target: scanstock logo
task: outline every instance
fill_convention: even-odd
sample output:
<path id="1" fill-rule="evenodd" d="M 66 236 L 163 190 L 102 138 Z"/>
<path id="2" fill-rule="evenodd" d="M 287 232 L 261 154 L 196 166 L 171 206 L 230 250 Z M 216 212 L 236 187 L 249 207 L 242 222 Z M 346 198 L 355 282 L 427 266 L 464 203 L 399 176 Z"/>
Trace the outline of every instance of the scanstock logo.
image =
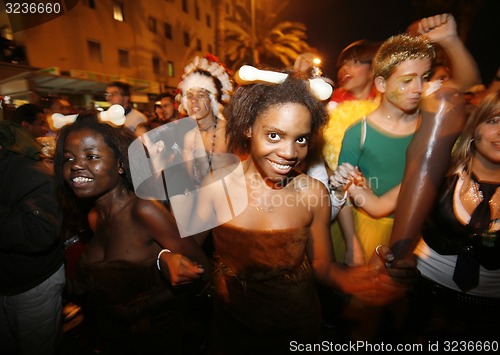
<path id="1" fill-rule="evenodd" d="M 188 117 L 158 127 L 144 134 L 130 145 L 128 152 L 132 178 L 135 192 L 138 198 L 164 201 L 169 200 L 181 237 L 193 235 L 213 228 L 229 221 L 244 211 L 248 205 L 248 199 L 246 183 L 241 162 L 237 155 L 226 153 L 215 153 L 207 155 L 196 120 Z M 208 161 L 216 169 L 209 175 Z"/>
<path id="2" fill-rule="evenodd" d="M 2 0 L 3 7 L 2 9 L 8 16 L 11 28 L 13 33 L 37 26 L 50 21 L 65 14 L 78 4 L 79 0 Z"/>

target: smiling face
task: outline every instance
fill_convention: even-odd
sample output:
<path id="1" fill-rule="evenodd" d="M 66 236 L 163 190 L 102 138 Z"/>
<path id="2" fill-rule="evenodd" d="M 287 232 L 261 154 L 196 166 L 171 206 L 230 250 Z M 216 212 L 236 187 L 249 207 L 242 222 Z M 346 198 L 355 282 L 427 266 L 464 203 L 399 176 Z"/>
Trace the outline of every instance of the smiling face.
<path id="1" fill-rule="evenodd" d="M 102 135 L 90 129 L 81 129 L 69 133 L 64 143 L 63 154 L 63 162 L 62 173 L 64 181 L 73 191 L 78 198 L 98 198 L 122 185 L 121 176 L 124 172 L 118 160 L 115 156 L 113 151 L 105 142 Z"/>
<path id="2" fill-rule="evenodd" d="M 271 106 L 260 115 L 256 120 L 248 134 L 251 140 L 251 144 L 250 154 L 253 163 L 262 177 L 270 187 L 279 187 L 291 173 L 293 168 L 303 160 L 306 156 L 308 151 L 309 139 L 311 135 L 311 114 L 305 106 L 295 103 L 285 103 L 287 104 Z"/>
<path id="3" fill-rule="evenodd" d="M 475 134 L 474 141 L 476 153 L 476 157 L 493 165 L 500 165 L 500 116 L 495 116 L 488 119 L 478 125 Z"/>
<path id="4" fill-rule="evenodd" d="M 396 66 L 392 74 L 386 79 L 380 76 L 374 80 L 378 90 L 384 93 L 384 98 L 399 109 L 405 112 L 413 112 L 418 109 L 424 89 L 424 84 L 429 81 L 431 68 L 431 60 L 427 58 L 421 58 L 417 59 L 409 59 L 402 62 Z"/>
<path id="5" fill-rule="evenodd" d="M 206 90 L 198 88 L 191 88 L 186 92 L 185 97 L 187 101 L 186 105 L 186 109 L 189 116 L 198 120 L 212 116 L 213 116 L 213 113 L 211 105 L 210 95 Z"/>

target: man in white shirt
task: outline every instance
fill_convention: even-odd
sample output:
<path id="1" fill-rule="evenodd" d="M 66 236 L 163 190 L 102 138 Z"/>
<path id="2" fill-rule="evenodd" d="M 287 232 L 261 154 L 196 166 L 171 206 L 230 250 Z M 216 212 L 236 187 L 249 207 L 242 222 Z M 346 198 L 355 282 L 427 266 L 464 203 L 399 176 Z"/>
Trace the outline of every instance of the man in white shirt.
<path id="1" fill-rule="evenodd" d="M 146 122 L 147 120 L 146 116 L 142 113 L 131 106 L 131 88 L 129 84 L 118 81 L 107 84 L 105 95 L 106 100 L 112 105 L 117 104 L 122 106 L 125 110 L 125 115 L 126 119 L 124 125 L 124 126 L 128 128 L 133 132 L 138 124 L 142 122 Z"/>

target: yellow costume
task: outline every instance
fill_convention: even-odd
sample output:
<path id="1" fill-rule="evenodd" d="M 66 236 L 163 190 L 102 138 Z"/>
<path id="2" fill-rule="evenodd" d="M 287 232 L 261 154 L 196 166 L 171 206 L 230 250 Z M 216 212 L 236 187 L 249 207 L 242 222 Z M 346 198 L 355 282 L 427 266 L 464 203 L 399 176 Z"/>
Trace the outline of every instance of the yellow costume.
<path id="1" fill-rule="evenodd" d="M 325 161 L 332 170 L 336 170 L 344 134 L 347 128 L 356 121 L 374 111 L 379 106 L 379 100 L 351 100 L 339 103 L 334 109 L 330 111 L 328 123 L 323 133 L 325 143 L 323 150 L 323 156 Z M 346 248 L 344 240 L 338 221 L 333 221 L 331 231 L 336 260 L 342 263 L 344 259 Z M 358 216 L 363 212 L 357 212 L 354 215 L 356 225 L 360 220 L 372 219 L 365 214 Z M 367 246 L 366 241 L 362 241 L 362 245 Z M 391 222 L 388 232 L 390 237 Z M 380 236 L 380 230 L 376 233 Z"/>

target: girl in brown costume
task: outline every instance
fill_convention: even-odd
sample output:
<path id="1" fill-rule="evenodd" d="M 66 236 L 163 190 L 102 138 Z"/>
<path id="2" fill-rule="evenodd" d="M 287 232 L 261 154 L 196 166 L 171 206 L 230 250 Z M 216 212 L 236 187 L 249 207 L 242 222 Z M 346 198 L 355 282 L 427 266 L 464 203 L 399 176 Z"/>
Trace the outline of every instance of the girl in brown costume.
<path id="1" fill-rule="evenodd" d="M 220 207 L 222 198 L 209 189 L 211 185 L 224 178 L 228 191 L 244 191 L 248 203 L 241 213 L 231 220 L 213 229 L 216 262 L 214 275 L 215 305 L 213 348 L 216 354 L 251 353 L 282 353 L 293 349 L 293 345 L 320 342 L 320 315 L 315 280 L 361 297 L 371 295 L 377 290 L 384 290 L 391 294 L 404 286 L 393 281 L 375 257 L 372 264 L 350 268 L 334 262 L 330 233 L 330 202 L 329 193 L 322 183 L 296 170 L 296 166 L 307 156 L 308 150 L 325 121 L 326 113 L 322 104 L 313 96 L 306 81 L 290 75 L 279 85 L 260 83 L 239 87 L 227 111 L 229 143 L 232 152 L 249 156 L 242 162 L 245 190 L 241 190 L 240 182 L 230 178 L 225 169 L 215 170 L 206 178 L 200 191 L 198 215 L 201 219 Z M 406 260 L 386 270 L 396 278 L 404 281 L 414 276 L 413 261 Z M 391 260 L 390 249 L 379 247 L 382 260 Z"/>
<path id="2" fill-rule="evenodd" d="M 100 123 L 95 115 L 79 115 L 74 124 L 63 127 L 58 136 L 54 165 L 59 192 L 67 211 L 75 209 L 85 201 L 93 204 L 92 223 L 93 235 L 78 265 L 80 277 L 89 297 L 87 318 L 95 319 L 95 330 L 100 339 L 100 345 L 106 353 L 161 353 L 168 346 L 169 352 L 180 353 L 180 322 L 182 297 L 177 297 L 175 290 L 169 287 L 168 278 L 174 287 L 201 278 L 208 261 L 193 238 L 180 238 L 173 217 L 164 206 L 156 202 L 138 198 L 133 191 L 128 158 L 128 148 L 134 139 L 133 134 L 123 127 L 116 128 L 104 123 Z"/>

